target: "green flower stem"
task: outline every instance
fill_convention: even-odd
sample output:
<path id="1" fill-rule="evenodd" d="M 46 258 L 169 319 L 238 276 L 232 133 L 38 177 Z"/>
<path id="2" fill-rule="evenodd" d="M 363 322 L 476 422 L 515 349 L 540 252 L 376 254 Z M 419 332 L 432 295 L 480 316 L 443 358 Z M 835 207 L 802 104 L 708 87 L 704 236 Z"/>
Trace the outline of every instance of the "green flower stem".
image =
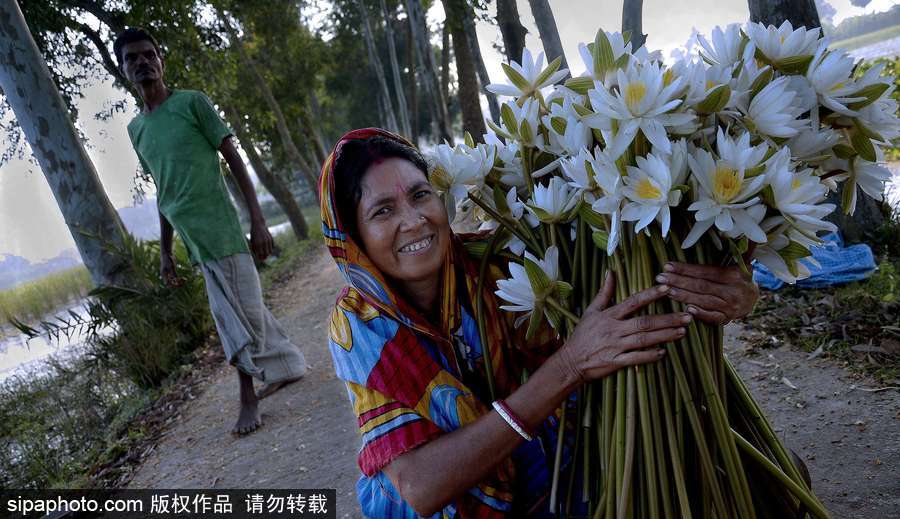
<path id="1" fill-rule="evenodd" d="M 616 397 L 615 446 L 615 485 L 612 492 L 612 500 L 615 507 L 616 501 L 616 497 L 620 495 L 619 490 L 623 487 L 625 468 L 626 422 L 625 418 L 626 412 L 626 370 L 620 370 L 616 372 L 616 389 L 615 393 Z M 611 513 L 608 517 L 614 517 Z"/>
<path id="2" fill-rule="evenodd" d="M 656 462 L 658 457 L 663 455 L 656 452 L 652 429 L 650 404 L 648 395 L 647 380 L 644 366 L 636 366 L 635 372 L 641 433 L 642 460 L 644 464 L 644 474 L 647 484 L 648 493 L 643 499 L 648 505 L 650 517 L 655 518 L 659 517 L 659 511 Z"/>
<path id="3" fill-rule="evenodd" d="M 567 415 L 567 407 L 568 399 L 565 399 L 562 405 L 557 437 L 557 443 L 554 455 L 554 461 L 553 476 L 551 486 L 549 505 L 551 513 L 557 513 L 557 497 L 562 457 L 563 441 L 565 434 L 565 430 Z"/>
<path id="4" fill-rule="evenodd" d="M 580 321 L 580 318 L 574 314 L 564 306 L 557 301 L 551 297 L 547 297 L 545 300 L 546 303 L 553 308 L 558 311 L 569 320 L 573 327 L 577 325 Z"/>
<path id="5" fill-rule="evenodd" d="M 710 418 L 712 422 L 714 435 L 717 439 L 719 449 L 723 457 L 722 461 L 741 517 L 751 519 L 755 516 L 749 485 L 745 472 L 742 467 L 733 438 L 730 437 L 727 413 L 718 392 L 718 387 L 714 380 L 713 373 L 706 352 L 698 351 L 697 346 L 708 346 L 703 343 L 696 322 L 691 322 L 688 326 L 688 344 L 696 345 L 687 349 L 699 376 L 703 393 L 708 405 Z M 668 256 L 664 248 L 660 247 L 663 256 L 658 259 L 662 262 L 668 261 Z M 676 249 L 676 255 L 684 253 L 677 244 L 673 232 L 673 243 Z M 680 312 L 682 306 L 679 302 L 674 305 Z M 652 234 L 655 238 L 659 234 L 654 230 Z M 660 243 L 662 238 L 658 238 Z"/>
<path id="6" fill-rule="evenodd" d="M 587 502 L 591 500 L 591 482 L 590 475 L 594 459 L 591 455 L 591 443 L 593 430 L 596 425 L 595 416 L 595 390 L 599 389 L 598 385 L 594 383 L 589 383 L 586 388 L 586 399 L 584 405 L 584 411 L 582 417 L 581 427 L 583 428 L 584 440 L 582 444 L 583 453 L 582 474 L 582 501 Z"/>
<path id="7" fill-rule="evenodd" d="M 783 484 L 819 519 L 830 519 L 830 515 L 823 505 L 806 490 L 789 477 L 777 466 L 760 452 L 737 432 L 732 430 L 736 445 L 752 459 Z"/>
<path id="8" fill-rule="evenodd" d="M 468 198 L 490 215 L 493 219 L 520 239 L 539 256 L 543 257 L 545 249 L 540 248 L 536 241 L 528 239 L 526 235 L 521 233 L 516 222 L 501 215 L 483 200 L 479 197 L 469 192 Z"/>
<path id="9" fill-rule="evenodd" d="M 672 393 L 670 391 L 663 361 L 656 364 L 656 368 L 662 394 L 660 399 L 662 403 L 664 423 L 666 430 L 666 438 L 668 442 L 668 450 L 672 471 L 672 479 L 674 483 L 679 504 L 679 514 L 682 519 L 692 519 L 690 501 L 687 494 L 681 451 L 680 441 L 676 433 L 670 401 Z M 670 351 L 674 345 L 670 343 L 669 347 Z"/>
<path id="10" fill-rule="evenodd" d="M 632 367 L 626 369 L 626 381 L 627 387 L 625 425 L 625 446 L 624 469 L 617 512 L 617 519 L 625 519 L 631 517 L 631 497 L 634 467 L 634 460 L 636 444 L 636 400 L 635 395 L 636 391 L 634 374 L 636 369 Z"/>
<path id="11" fill-rule="evenodd" d="M 496 399 L 495 383 L 492 365 L 492 361 L 486 329 L 484 310 L 484 298 L 482 294 L 484 290 L 484 282 L 486 278 L 488 264 L 501 234 L 497 229 L 491 238 L 479 265 L 479 275 L 476 287 L 477 296 L 475 309 L 479 335 L 482 345 L 485 374 L 490 396 L 492 401 Z"/>
<path id="12" fill-rule="evenodd" d="M 773 429 L 756 402 L 752 397 L 748 389 L 732 365 L 726 361 L 726 370 L 738 400 L 742 405 L 744 413 L 756 427 L 759 434 L 765 439 L 768 446 L 783 470 L 798 484 L 805 487 L 806 483 L 783 445 L 778 439 Z"/>

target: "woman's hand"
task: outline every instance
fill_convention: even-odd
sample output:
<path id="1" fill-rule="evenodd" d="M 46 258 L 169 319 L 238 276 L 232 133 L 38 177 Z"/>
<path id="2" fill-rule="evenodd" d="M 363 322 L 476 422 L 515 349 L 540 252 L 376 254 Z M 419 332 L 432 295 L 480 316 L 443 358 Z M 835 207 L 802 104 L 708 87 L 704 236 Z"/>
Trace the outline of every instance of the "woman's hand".
<path id="1" fill-rule="evenodd" d="M 748 315 L 753 308 L 759 296 L 759 289 L 752 280 L 752 276 L 743 272 L 738 266 L 725 267 L 671 262 L 664 265 L 664 273 L 657 276 L 656 281 L 671 286 L 668 296 L 687 305 L 687 311 L 703 321 L 712 324 L 724 324 L 732 320 Z"/>
<path id="2" fill-rule="evenodd" d="M 580 322 L 559 353 L 563 365 L 581 382 L 601 378 L 625 366 L 641 364 L 658 360 L 664 356 L 665 350 L 654 346 L 679 339 L 684 336 L 686 325 L 693 319 L 689 313 L 649 315 L 628 318 L 633 314 L 650 303 L 663 297 L 672 289 L 666 285 L 652 287 L 632 296 L 615 306 L 606 308 L 613 296 L 615 288 L 615 278 L 609 274 L 601 290 L 582 315 Z"/>

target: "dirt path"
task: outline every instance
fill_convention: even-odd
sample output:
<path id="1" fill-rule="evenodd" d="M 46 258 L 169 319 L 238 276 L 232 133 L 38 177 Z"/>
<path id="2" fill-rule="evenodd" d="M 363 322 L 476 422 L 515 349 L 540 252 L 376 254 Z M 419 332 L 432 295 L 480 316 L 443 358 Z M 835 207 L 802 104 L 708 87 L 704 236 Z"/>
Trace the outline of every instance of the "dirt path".
<path id="1" fill-rule="evenodd" d="M 134 476 L 131 488 L 337 488 L 337 517 L 360 517 L 354 490 L 359 471 L 355 460 L 359 439 L 343 385 L 335 378 L 326 342 L 328 315 L 343 281 L 327 252 L 314 251 L 295 276 L 268 296 L 270 307 L 302 350 L 314 369 L 302 380 L 261 403 L 265 427 L 246 438 L 236 439 L 227 434 L 235 418 L 237 379 L 232 369 L 223 366 L 203 393 L 183 409 L 182 414 Z M 749 349 L 741 338 L 748 332 L 735 325 L 727 328 L 729 354 L 787 445 L 794 449 L 808 463 L 816 490 L 836 518 L 879 518 L 900 517 L 900 393 L 894 390 L 875 393 L 860 389 L 873 385 L 870 380 L 852 378 L 844 369 L 824 359 L 806 360 L 806 355 L 784 346 L 759 352 Z M 789 388 L 784 376 L 796 389 Z"/>
<path id="2" fill-rule="evenodd" d="M 337 518 L 361 517 L 354 492 L 359 470 L 355 461 L 359 442 L 354 416 L 349 407 L 344 386 L 335 376 L 327 346 L 327 319 L 343 280 L 330 257 L 323 249 L 311 253 L 309 259 L 289 281 L 268 294 L 267 303 L 290 336 L 301 348 L 311 367 L 310 372 L 300 381 L 289 386 L 260 403 L 264 424 L 261 429 L 244 438 L 235 438 L 228 434 L 236 417 L 238 386 L 234 369 L 223 365 L 206 390 L 184 409 L 180 418 L 137 472 L 129 485 L 134 488 L 337 488 Z"/>

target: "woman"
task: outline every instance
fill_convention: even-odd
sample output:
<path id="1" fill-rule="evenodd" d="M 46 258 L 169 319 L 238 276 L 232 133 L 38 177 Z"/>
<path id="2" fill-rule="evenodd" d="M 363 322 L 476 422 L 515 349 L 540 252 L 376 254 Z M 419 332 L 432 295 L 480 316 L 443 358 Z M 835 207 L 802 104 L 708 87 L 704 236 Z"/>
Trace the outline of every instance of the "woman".
<path id="1" fill-rule="evenodd" d="M 461 238 L 451 231 L 444 205 L 428 182 L 427 162 L 405 139 L 380 129 L 362 129 L 344 135 L 323 167 L 320 188 L 325 242 L 350 286 L 341 293 L 331 318 L 330 345 L 337 376 L 346 382 L 363 440 L 358 462 L 364 474 L 356 487 L 363 513 L 368 517 L 510 517 L 541 516 L 549 512 L 547 502 L 557 426 L 555 411 L 583 383 L 601 378 L 623 367 L 656 361 L 666 354 L 660 345 L 681 338 L 692 317 L 719 323 L 747 314 L 758 296 L 757 288 L 735 268 L 674 264 L 657 278 L 659 284 L 607 309 L 615 288 L 609 277 L 565 344 L 555 344 L 552 338 L 527 344 L 494 297 L 495 280 L 504 275 L 496 268 L 481 294 L 476 294 L 477 264 L 466 254 Z M 690 313 L 631 317 L 634 312 L 660 297 L 671 297 L 689 305 Z M 499 401 L 492 403 L 485 389 L 483 351 L 489 352 Z M 479 296 L 485 302 L 488 345 L 481 344 L 473 309 Z"/>

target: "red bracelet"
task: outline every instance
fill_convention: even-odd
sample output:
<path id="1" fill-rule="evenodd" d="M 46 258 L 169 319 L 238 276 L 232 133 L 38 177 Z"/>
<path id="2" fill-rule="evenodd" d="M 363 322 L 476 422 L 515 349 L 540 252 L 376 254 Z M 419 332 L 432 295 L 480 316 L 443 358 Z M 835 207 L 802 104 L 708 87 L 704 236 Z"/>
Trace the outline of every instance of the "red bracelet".
<path id="1" fill-rule="evenodd" d="M 515 415 L 503 400 L 497 400 L 492 403 L 493 407 L 508 424 L 514 430 L 527 441 L 532 441 L 534 434 L 519 417 Z"/>

